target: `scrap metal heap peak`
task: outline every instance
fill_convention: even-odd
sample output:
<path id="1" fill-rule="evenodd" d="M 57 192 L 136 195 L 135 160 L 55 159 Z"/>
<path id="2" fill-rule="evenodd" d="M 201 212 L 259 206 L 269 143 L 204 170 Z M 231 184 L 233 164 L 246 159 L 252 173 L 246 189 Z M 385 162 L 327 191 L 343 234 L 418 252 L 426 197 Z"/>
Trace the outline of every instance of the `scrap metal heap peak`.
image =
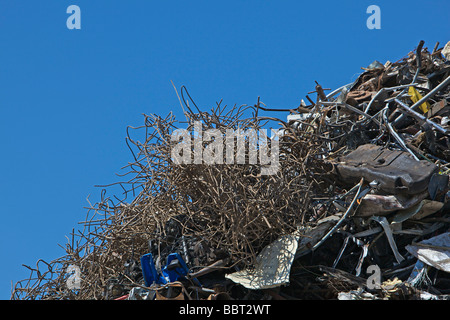
<path id="1" fill-rule="evenodd" d="M 126 166 L 123 182 L 117 182 L 125 190 L 122 196 L 107 197 L 105 188 L 100 201 L 89 207 L 86 220 L 79 223 L 82 228 L 68 237 L 64 256 L 49 262 L 39 260 L 35 266 L 27 266 L 31 277 L 14 284 L 11 299 L 195 300 L 340 299 L 450 299 L 450 200 L 449 185 L 450 163 L 450 41 L 442 47 L 437 42 L 430 51 L 422 40 L 412 51 L 398 61 L 373 62 L 363 68 L 356 80 L 337 89 L 327 88 L 325 79 L 311 83 L 311 90 L 297 107 L 266 106 L 258 96 L 257 104 L 228 107 L 220 101 L 208 111 L 200 109 L 183 85 L 179 97 L 185 118 L 178 121 L 172 113 L 166 116 L 146 115 L 144 125 L 129 129 L 126 142 L 134 160 Z M 271 126 L 278 130 L 278 169 L 268 174 L 261 174 L 265 164 L 258 161 L 249 162 L 250 143 L 245 144 L 244 162 L 174 163 L 171 152 L 177 143 L 171 136 L 177 128 L 192 132 L 195 123 L 201 123 L 202 130 L 215 129 L 225 136 L 227 130 L 258 130 Z M 208 148 L 208 141 L 203 138 L 201 148 Z M 194 143 L 197 136 L 187 134 Z M 243 152 L 235 148 L 226 152 Z"/>

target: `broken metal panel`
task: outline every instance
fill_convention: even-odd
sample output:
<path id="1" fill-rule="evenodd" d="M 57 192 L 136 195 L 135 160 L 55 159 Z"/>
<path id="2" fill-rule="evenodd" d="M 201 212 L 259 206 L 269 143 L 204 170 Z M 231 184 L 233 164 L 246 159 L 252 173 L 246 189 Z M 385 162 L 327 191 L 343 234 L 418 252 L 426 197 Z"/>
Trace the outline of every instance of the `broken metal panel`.
<path id="1" fill-rule="evenodd" d="M 357 216 L 365 217 L 375 215 L 387 215 L 397 211 L 406 210 L 416 205 L 428 196 L 427 191 L 409 196 L 405 196 L 400 194 L 396 195 L 390 195 L 368 194 L 360 199 L 360 204 L 355 214 Z"/>
<path id="2" fill-rule="evenodd" d="M 422 262 L 435 268 L 446 272 L 450 272 L 450 231 L 436 236 L 426 240 L 406 246 L 406 249 L 412 254 L 418 258 Z"/>
<path id="3" fill-rule="evenodd" d="M 408 153 L 397 150 L 391 150 L 378 146 L 370 144 L 359 146 L 356 150 L 341 158 L 336 165 L 336 170 L 339 178 L 345 181 L 354 181 L 358 180 L 362 177 L 368 181 L 377 181 L 381 190 L 389 194 L 416 194 L 427 190 L 429 181 L 432 175 L 440 170 L 437 166 L 427 161 L 417 161 L 411 157 Z"/>
<path id="4" fill-rule="evenodd" d="M 290 271 L 297 249 L 299 237 L 298 233 L 294 234 L 283 236 L 278 239 L 263 249 L 261 253 L 257 257 L 257 261 L 254 268 L 242 270 L 225 276 L 228 279 L 240 284 L 249 289 L 266 289 L 288 284 L 289 283 Z"/>

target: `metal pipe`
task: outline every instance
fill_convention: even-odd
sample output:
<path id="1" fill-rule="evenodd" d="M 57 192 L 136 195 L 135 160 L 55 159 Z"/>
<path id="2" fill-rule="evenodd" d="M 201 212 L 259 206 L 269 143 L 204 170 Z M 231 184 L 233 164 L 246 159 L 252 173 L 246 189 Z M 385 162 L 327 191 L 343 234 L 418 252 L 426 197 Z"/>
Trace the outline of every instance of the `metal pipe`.
<path id="1" fill-rule="evenodd" d="M 412 110 L 416 110 L 417 108 L 436 94 L 436 93 L 450 84 L 450 76 L 448 76 L 444 81 L 433 89 L 421 99 L 414 104 L 410 107 Z M 394 124 L 396 124 L 404 118 L 405 117 L 403 114 L 393 121 Z"/>
<path id="2" fill-rule="evenodd" d="M 372 120 L 378 124 L 378 125 L 380 124 L 377 119 L 372 119 L 373 117 L 365 112 L 343 102 L 342 103 L 338 102 L 334 102 L 322 101 L 320 103 L 324 105 L 333 105 L 342 106 L 350 110 L 367 118 L 368 119 Z"/>
<path id="3" fill-rule="evenodd" d="M 314 245 L 311 249 L 313 251 L 319 247 L 327 238 L 335 232 L 335 231 L 340 225 L 347 217 L 357 200 L 361 191 L 361 189 L 363 185 L 364 180 L 365 179 L 361 178 L 360 182 L 353 188 L 358 187 L 358 189 L 352 201 L 344 214 L 339 220 L 328 232 L 321 240 Z"/>
<path id="4" fill-rule="evenodd" d="M 416 50 L 416 59 L 417 69 L 413 79 L 412 82 L 413 83 L 415 82 L 417 78 L 421 68 L 421 54 L 422 48 L 424 44 L 424 42 L 425 41 L 421 40 Z"/>
<path id="5" fill-rule="evenodd" d="M 414 117 L 417 121 L 421 122 L 425 122 L 433 126 L 439 131 L 444 134 L 447 134 L 447 130 L 443 128 L 439 125 L 430 120 L 426 117 L 416 112 L 411 108 L 407 105 L 401 101 L 397 99 L 393 100 L 406 111 L 410 116 Z"/>
<path id="6" fill-rule="evenodd" d="M 385 109 L 383 113 L 383 118 L 386 125 L 388 129 L 391 134 L 395 139 L 402 147 L 405 150 L 411 154 L 415 160 L 420 161 L 414 153 L 408 148 L 404 142 L 400 137 L 395 131 L 389 122 L 386 115 L 386 111 L 389 109 Z"/>
<path id="7" fill-rule="evenodd" d="M 340 92 L 345 88 L 353 84 L 351 83 L 349 83 L 345 85 L 340 87 L 337 89 L 336 89 L 327 95 L 326 96 L 327 99 L 329 99 L 335 95 L 336 94 Z"/>
<path id="8" fill-rule="evenodd" d="M 382 92 L 393 91 L 400 89 L 407 88 L 407 87 L 419 85 L 416 83 L 412 83 L 410 84 L 402 85 L 388 88 L 384 88 L 380 89 L 377 93 L 371 100 L 364 111 L 367 114 L 371 106 L 374 101 Z"/>

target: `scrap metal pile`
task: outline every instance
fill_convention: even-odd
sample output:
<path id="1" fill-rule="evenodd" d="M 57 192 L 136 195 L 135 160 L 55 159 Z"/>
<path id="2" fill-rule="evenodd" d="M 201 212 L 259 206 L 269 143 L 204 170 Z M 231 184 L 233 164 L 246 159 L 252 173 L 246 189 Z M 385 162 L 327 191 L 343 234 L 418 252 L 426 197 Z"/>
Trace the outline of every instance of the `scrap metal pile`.
<path id="1" fill-rule="evenodd" d="M 126 167 L 125 181 L 116 183 L 124 189 L 125 198 L 108 198 L 102 192 L 102 200 L 89 208 L 82 230 L 73 231 L 65 247 L 66 255 L 50 262 L 39 260 L 35 267 L 26 266 L 31 272 L 30 278 L 15 284 L 11 299 L 219 300 L 306 299 L 450 299 L 450 217 L 449 212 L 450 134 L 450 42 L 442 49 L 438 43 L 430 53 L 422 40 L 415 50 L 397 62 L 373 62 L 351 83 L 329 93 L 316 81 L 314 100 L 309 97 L 293 110 L 269 109 L 260 100 L 254 106 L 228 107 L 219 104 L 208 112 L 201 111 L 182 86 L 180 100 L 186 119 L 179 123 L 171 113 L 165 118 L 146 114 L 144 126 L 129 129 L 127 143 L 135 160 Z M 250 161 L 250 144 L 245 144 L 245 160 L 240 163 L 174 163 L 172 152 L 177 143 L 173 138 L 174 132 L 181 127 L 192 133 L 197 122 L 202 130 L 215 129 L 224 136 L 231 130 L 258 131 L 275 122 L 282 133 L 268 144 L 279 143 L 277 171 L 270 174 L 262 174 L 263 163 Z M 290 111 L 287 120 L 272 117 L 271 111 Z M 131 132 L 142 133 L 143 140 L 132 138 Z M 194 146 L 198 138 L 193 134 L 189 136 Z M 207 141 L 199 144 L 206 151 Z M 233 147 L 231 155 L 240 151 Z"/>

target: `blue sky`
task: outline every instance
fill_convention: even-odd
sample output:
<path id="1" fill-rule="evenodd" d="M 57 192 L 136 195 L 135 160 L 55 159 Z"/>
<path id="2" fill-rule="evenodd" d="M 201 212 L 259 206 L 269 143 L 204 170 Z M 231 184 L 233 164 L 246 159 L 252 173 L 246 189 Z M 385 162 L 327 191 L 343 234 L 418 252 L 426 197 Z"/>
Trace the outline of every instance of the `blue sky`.
<path id="1" fill-rule="evenodd" d="M 336 88 L 355 80 L 359 73 L 374 60 L 382 62 L 400 60 L 422 40 L 431 51 L 438 40 L 442 46 L 450 39 L 450 4 L 449 0 L 431 1 L 383 1 L 379 0 L 327 1 L 174 1 L 130 0 L 125 1 L 45 0 L 0 0 L 0 7 L 0 153 L 0 299 L 10 299 L 11 284 L 28 277 L 29 271 L 22 264 L 34 266 L 39 258 L 48 262 L 65 254 L 58 244 L 64 245 L 72 228 L 82 228 L 77 222 L 85 220 L 88 195 L 93 203 L 99 200 L 101 189 L 93 186 L 119 181 L 115 173 L 125 173 L 120 168 L 133 159 L 125 143 L 126 127 L 143 125 L 143 113 L 166 115 L 171 111 L 181 120 L 182 112 L 171 80 L 178 89 L 184 84 L 200 108 L 208 109 L 222 99 L 226 105 L 254 104 L 259 96 L 267 106 L 275 108 L 295 108 L 309 91 L 314 91 L 315 79 L 326 88 Z M 367 7 L 374 4 L 381 8 L 381 30 L 370 30 L 366 27 Z M 66 27 L 67 7 L 73 4 L 81 8 L 81 30 L 70 30 Z M 286 113 L 274 114 L 285 119 Z"/>

